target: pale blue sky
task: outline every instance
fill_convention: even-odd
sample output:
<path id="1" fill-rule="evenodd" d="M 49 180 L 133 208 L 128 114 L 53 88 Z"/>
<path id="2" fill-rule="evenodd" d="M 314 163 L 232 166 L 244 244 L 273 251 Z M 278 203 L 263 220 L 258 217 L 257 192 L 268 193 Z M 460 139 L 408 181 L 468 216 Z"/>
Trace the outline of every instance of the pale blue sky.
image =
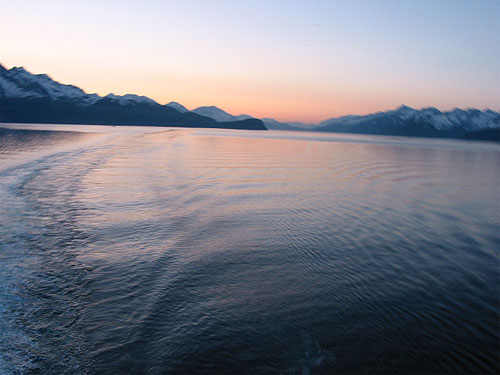
<path id="1" fill-rule="evenodd" d="M 125 94 L 135 93 L 149 96 L 163 104 L 174 99 L 191 108 L 203 105 L 217 105 L 235 114 L 246 113 L 261 117 L 273 117 L 283 120 L 318 121 L 328 117 L 352 113 L 365 113 L 393 108 L 403 103 L 414 107 L 433 106 L 443 109 L 458 107 L 500 108 L 500 0 L 407 1 L 403 0 L 369 1 L 125 1 L 0 1 L 2 12 L 0 51 L 0 62 L 8 67 L 23 65 L 34 73 L 47 73 L 57 80 L 78 85 L 89 92 Z"/>

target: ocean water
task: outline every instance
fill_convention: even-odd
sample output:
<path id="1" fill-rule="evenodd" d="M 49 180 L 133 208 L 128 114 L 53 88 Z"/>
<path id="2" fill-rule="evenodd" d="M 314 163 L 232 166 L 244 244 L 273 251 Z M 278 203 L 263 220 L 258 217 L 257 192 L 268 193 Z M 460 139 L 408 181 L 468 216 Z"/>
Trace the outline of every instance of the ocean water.
<path id="1" fill-rule="evenodd" d="M 498 373 L 500 369 L 500 145 L 491 143 L 307 133 L 121 127 L 14 125 L 0 132 L 0 374 L 297 374 L 408 373 Z"/>

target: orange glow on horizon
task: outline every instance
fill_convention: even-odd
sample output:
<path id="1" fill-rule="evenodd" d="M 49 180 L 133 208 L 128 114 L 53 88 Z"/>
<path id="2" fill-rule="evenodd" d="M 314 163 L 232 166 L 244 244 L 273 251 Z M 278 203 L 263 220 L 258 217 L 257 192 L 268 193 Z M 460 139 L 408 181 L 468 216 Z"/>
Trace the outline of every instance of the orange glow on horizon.
<path id="1" fill-rule="evenodd" d="M 399 94 L 394 90 L 380 89 L 377 96 L 372 96 L 372 89 L 361 85 L 345 86 L 325 85 L 312 88 L 301 85 L 274 81 L 270 79 L 266 81 L 254 82 L 248 77 L 238 80 L 234 77 L 204 77 L 193 74 L 188 77 L 188 73 L 177 74 L 156 70 L 143 70 L 139 69 L 132 71 L 127 67 L 104 68 L 93 64 L 70 64 L 66 61 L 54 61 L 44 58 L 40 58 L 23 67 L 34 74 L 47 74 L 53 79 L 61 83 L 74 85 L 89 93 L 96 93 L 102 96 L 112 93 L 119 95 L 129 94 L 144 95 L 164 105 L 172 101 L 178 102 L 190 110 L 203 106 L 215 106 L 233 115 L 245 114 L 258 118 L 270 118 L 283 122 L 300 122 L 314 124 L 331 118 L 349 115 L 361 115 L 393 109 L 403 104 L 418 108 L 432 105 L 428 102 L 422 101 L 416 93 L 405 93 L 400 95 L 400 100 L 394 102 L 394 96 Z M 438 109 L 446 110 L 461 106 L 449 99 L 449 105 Z M 9 58 L 2 64 L 7 68 L 20 65 L 9 64 Z M 435 100 L 444 99 L 437 96 L 433 99 L 431 93 L 428 98 Z"/>

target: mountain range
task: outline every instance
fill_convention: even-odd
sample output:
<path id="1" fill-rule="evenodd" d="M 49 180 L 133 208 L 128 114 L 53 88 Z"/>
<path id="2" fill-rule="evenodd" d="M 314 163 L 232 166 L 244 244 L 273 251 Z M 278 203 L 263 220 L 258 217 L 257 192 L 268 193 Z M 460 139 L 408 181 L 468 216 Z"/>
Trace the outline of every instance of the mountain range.
<path id="1" fill-rule="evenodd" d="M 365 115 L 354 115 L 332 118 L 316 124 L 308 124 L 297 122 L 280 122 L 271 118 L 263 118 L 262 120 L 266 127 L 271 130 L 308 131 L 331 132 L 380 135 L 468 139 L 500 141 L 500 113 L 488 109 L 484 110 L 472 109 L 454 109 L 450 111 L 443 112 L 433 107 L 416 109 L 403 105 L 397 109 Z M 236 120 L 247 115 L 233 116 L 215 107 L 199 107 L 203 108 L 216 108 L 212 111 L 220 118 Z M 207 117 L 212 114 L 206 113 Z"/>
<path id="2" fill-rule="evenodd" d="M 271 118 L 262 118 L 264 125 L 271 130 L 308 131 L 333 132 L 363 134 L 402 136 L 488 140 L 500 142 L 500 113 L 492 110 L 464 109 L 454 109 L 450 111 L 443 112 L 433 107 L 416 109 L 403 105 L 397 109 L 365 115 L 354 115 L 332 118 L 316 124 L 308 124 L 297 122 L 280 122 Z M 234 116 L 216 107 L 201 107 L 192 111 L 212 117 L 219 121 L 223 119 L 227 121 L 248 118 L 248 115 Z"/>
<path id="3" fill-rule="evenodd" d="M 280 122 L 271 118 L 263 118 L 262 121 L 269 130 L 308 131 L 315 131 L 366 134 L 404 136 L 451 138 L 489 140 L 500 141 L 500 113 L 488 109 L 484 110 L 472 109 L 454 109 L 450 111 L 443 112 L 433 107 L 416 109 L 403 105 L 397 109 L 365 115 L 354 115 L 332 118 L 316 124 L 307 124 L 299 122 Z M 234 116 L 216 107 L 201 107 L 192 111 L 218 120 L 231 121 L 250 117 L 245 115 Z M 206 108 L 211 110 L 203 112 Z"/>
<path id="4" fill-rule="evenodd" d="M 416 109 L 403 105 L 396 109 L 365 115 L 352 115 L 329 119 L 316 124 L 309 124 L 298 122 L 280 122 L 271 118 L 261 118 L 267 129 L 274 130 L 331 132 L 380 135 L 467 139 L 480 140 L 487 140 L 500 142 L 500 113 L 489 109 L 481 110 L 472 108 L 466 109 L 455 109 L 443 112 L 434 107 Z M 219 121 L 234 121 L 251 117 L 247 115 L 234 116 L 214 106 L 195 108 L 192 112 L 211 117 Z M 181 106 L 184 111 L 189 111 L 179 103 L 173 102 L 167 105 Z"/>
<path id="5" fill-rule="evenodd" d="M 325 121 L 315 128 L 316 131 L 333 132 L 345 132 L 363 134 L 371 134 L 405 136 L 477 139 L 500 141 L 500 113 L 491 110 L 465 109 L 456 109 L 446 112 L 442 112 L 433 107 L 425 108 L 418 110 L 404 105 L 394 110 L 361 116 L 346 116 Z"/>
<path id="6" fill-rule="evenodd" d="M 0 64 L 0 122 L 27 123 L 54 123 L 77 124 L 116 125 L 136 125 L 222 128 L 235 129 L 266 130 L 261 120 L 252 118 L 219 122 L 210 117 L 202 115 L 189 111 L 180 111 L 169 105 L 162 105 L 147 97 L 130 94 L 120 96 L 109 94 L 103 97 L 96 94 L 88 94 L 76 86 L 63 84 L 57 82 L 45 74 L 32 74 L 20 66 L 7 69 Z"/>
<path id="7" fill-rule="evenodd" d="M 215 106 L 204 106 L 189 110 L 181 104 L 175 101 L 162 105 L 147 97 L 130 94 L 120 95 L 109 94 L 103 97 L 96 94 L 88 94 L 76 86 L 58 83 L 45 74 L 32 74 L 21 67 L 6 69 L 0 63 L 0 122 L 53 123 L 171 126 L 266 130 L 283 130 L 332 132 L 385 135 L 471 139 L 500 141 L 500 113 L 492 110 L 466 109 L 459 109 L 443 112 L 433 107 L 416 109 L 403 105 L 397 109 L 365 115 L 354 115 L 332 118 L 316 124 L 308 124 L 297 122 L 280 122 L 271 118 L 257 119 L 245 114 L 235 116 Z"/>

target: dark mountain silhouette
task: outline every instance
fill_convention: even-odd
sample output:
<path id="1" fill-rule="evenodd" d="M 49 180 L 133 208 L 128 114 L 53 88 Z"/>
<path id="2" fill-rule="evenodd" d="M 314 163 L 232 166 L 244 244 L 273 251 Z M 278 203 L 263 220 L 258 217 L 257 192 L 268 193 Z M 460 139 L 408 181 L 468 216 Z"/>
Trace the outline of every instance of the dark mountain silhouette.
<path id="1" fill-rule="evenodd" d="M 325 121 L 313 130 L 317 131 L 383 135 L 429 137 L 456 138 L 500 141 L 500 113 L 490 110 L 466 109 L 468 110 L 458 109 L 446 112 L 442 112 L 435 108 L 426 108 L 417 110 L 404 105 L 395 110 L 371 114 L 364 116 L 346 116 Z"/>
<path id="2" fill-rule="evenodd" d="M 117 96 L 112 94 L 102 97 L 96 94 L 87 94 L 76 86 L 60 84 L 44 74 L 36 75 L 30 73 L 23 68 L 14 68 L 7 70 L 0 64 L 0 122 L 31 123 L 55 123 L 78 124 L 115 125 L 137 125 L 187 127 L 200 127 L 238 129 L 267 130 L 261 121 L 253 118 L 240 121 L 218 122 L 209 117 L 190 112 L 181 112 L 169 105 L 161 105 L 153 100 L 144 96 L 130 95 Z"/>
<path id="3" fill-rule="evenodd" d="M 88 94 L 76 86 L 58 83 L 45 74 L 31 74 L 23 68 L 17 67 L 7 70 L 0 63 L 0 122 L 53 123 L 82 124 L 170 126 L 263 130 L 267 128 L 275 130 L 300 130 L 383 135 L 450 138 L 500 141 L 500 113 L 490 110 L 460 109 L 444 112 L 432 107 L 418 110 L 404 105 L 394 110 L 364 115 L 353 115 L 330 119 L 317 124 L 287 123 L 268 118 L 260 120 L 247 115 L 234 116 L 214 106 L 199 107 L 191 111 L 175 101 L 162 105 L 147 97 L 130 94 L 120 96 L 112 94 L 102 97 L 96 94 Z"/>
<path id="4" fill-rule="evenodd" d="M 347 133 L 424 137 L 458 138 L 463 139 L 486 140 L 500 141 L 500 113 L 491 110 L 465 109 L 455 109 L 451 111 L 442 112 L 435 108 L 431 107 L 418 110 L 404 105 L 397 109 L 365 115 L 353 115 L 330 119 L 317 124 L 306 124 L 298 122 L 282 122 L 269 118 L 262 119 L 265 126 L 271 130 L 336 132 Z M 214 106 L 199 107 L 192 111 L 218 120 L 225 119 L 236 120 L 248 115 L 234 116 Z M 176 107 L 181 105 L 177 103 L 172 104 Z"/>

